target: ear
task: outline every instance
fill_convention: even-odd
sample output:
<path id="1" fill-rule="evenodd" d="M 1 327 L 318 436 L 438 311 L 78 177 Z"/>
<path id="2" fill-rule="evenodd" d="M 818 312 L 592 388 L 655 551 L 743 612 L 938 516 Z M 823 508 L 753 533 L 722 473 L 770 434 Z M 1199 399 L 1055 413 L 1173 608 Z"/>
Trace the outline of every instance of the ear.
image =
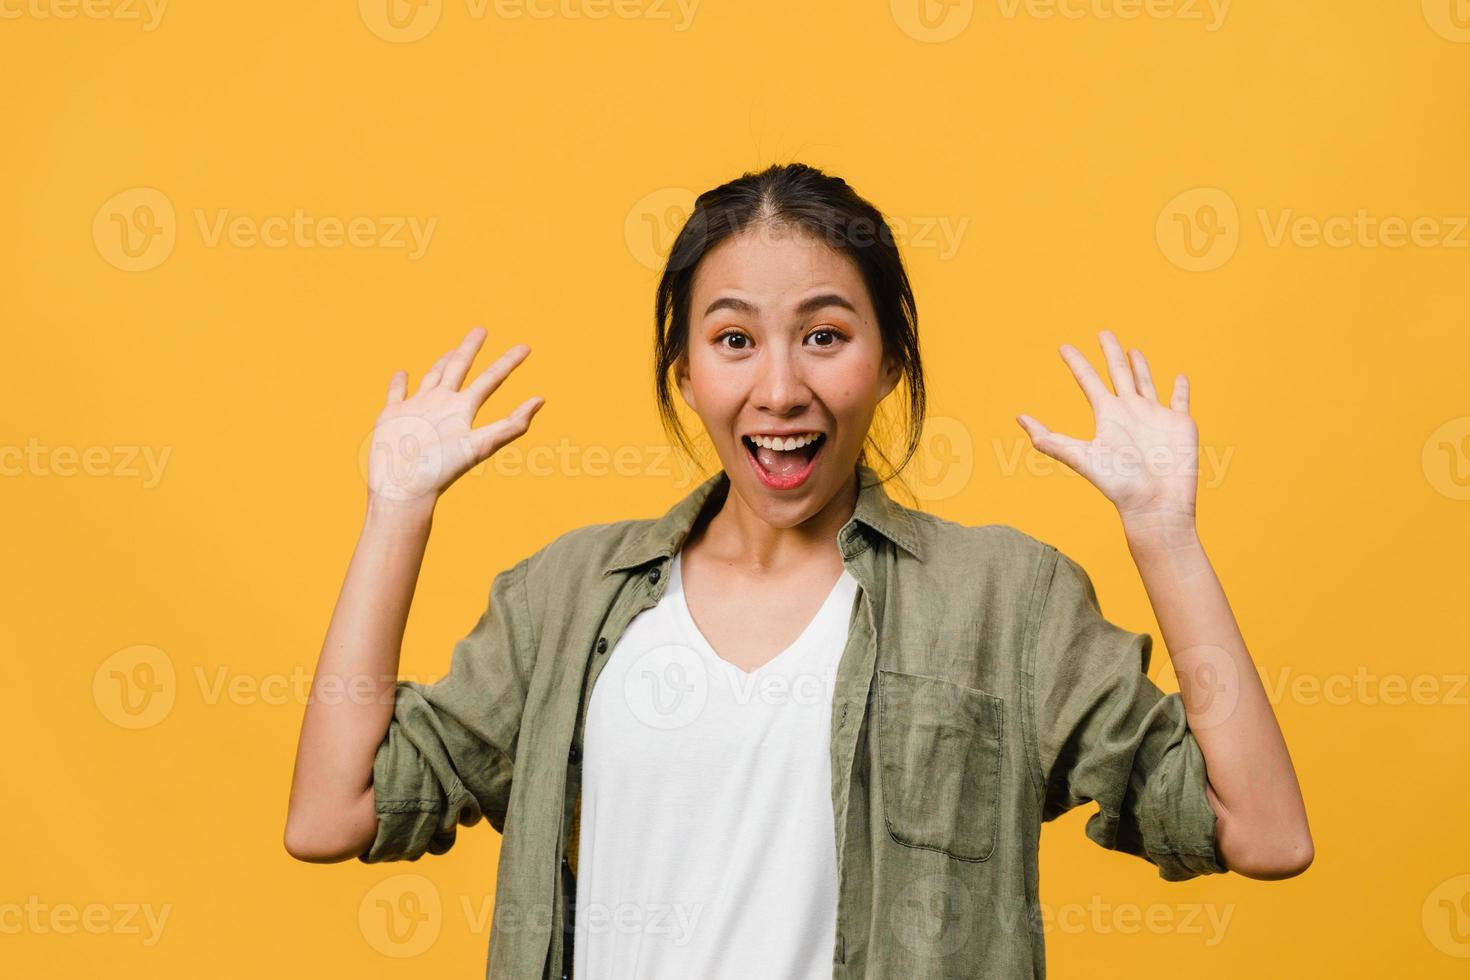
<path id="1" fill-rule="evenodd" d="M 693 395 L 692 383 L 689 376 L 687 351 L 676 360 L 674 367 L 676 380 L 683 399 L 691 410 L 697 411 Z"/>
<path id="2" fill-rule="evenodd" d="M 879 402 L 893 391 L 902 376 L 902 368 L 897 359 L 890 356 L 884 356 L 882 373 L 880 377 L 880 385 Z"/>

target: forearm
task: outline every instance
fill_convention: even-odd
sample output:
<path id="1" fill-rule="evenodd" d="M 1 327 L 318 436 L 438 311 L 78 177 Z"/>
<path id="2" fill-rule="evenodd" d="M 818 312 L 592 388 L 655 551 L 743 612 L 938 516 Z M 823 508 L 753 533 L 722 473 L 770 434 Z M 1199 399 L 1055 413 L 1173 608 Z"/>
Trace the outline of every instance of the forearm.
<path id="1" fill-rule="evenodd" d="M 1162 636 L 1178 677 L 1189 726 L 1205 758 L 1212 804 L 1218 814 L 1217 837 L 1223 861 L 1233 870 L 1252 877 L 1275 878 L 1300 873 L 1312 859 L 1312 844 L 1301 793 L 1282 732 L 1222 587 L 1208 559 L 1194 526 L 1143 519 L 1124 520 L 1125 534 L 1158 621 Z"/>
<path id="2" fill-rule="evenodd" d="M 372 841 L 377 819 L 371 804 L 373 759 L 391 721 L 402 640 L 432 522 L 432 505 L 394 505 L 371 501 L 321 649 L 303 721 L 291 790 L 286 835 L 288 849 L 305 859 L 334 859 Z"/>

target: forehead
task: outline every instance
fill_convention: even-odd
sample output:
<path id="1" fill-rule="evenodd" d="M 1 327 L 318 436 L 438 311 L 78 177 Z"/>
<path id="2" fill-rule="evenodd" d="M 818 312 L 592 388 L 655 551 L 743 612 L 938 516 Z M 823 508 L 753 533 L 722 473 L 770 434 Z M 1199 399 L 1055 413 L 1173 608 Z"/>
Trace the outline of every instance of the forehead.
<path id="1" fill-rule="evenodd" d="M 860 271 L 853 260 L 807 231 L 788 225 L 771 225 L 762 223 L 748 228 L 722 242 L 703 257 L 695 271 L 692 287 L 696 311 L 704 307 L 697 300 L 710 298 L 723 289 L 744 293 L 773 302 L 779 299 L 797 300 L 799 294 L 821 287 L 842 293 L 861 309 L 870 304 Z"/>

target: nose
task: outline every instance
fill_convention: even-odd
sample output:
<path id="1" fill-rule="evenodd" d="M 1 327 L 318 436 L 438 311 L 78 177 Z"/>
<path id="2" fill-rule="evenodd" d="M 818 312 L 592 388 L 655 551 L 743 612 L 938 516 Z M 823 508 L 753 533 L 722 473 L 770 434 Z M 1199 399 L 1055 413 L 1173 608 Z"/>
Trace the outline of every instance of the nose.
<path id="1" fill-rule="evenodd" d="M 759 410 L 780 416 L 796 414 L 804 410 L 811 400 L 811 392 L 802 375 L 802 369 L 795 356 L 786 349 L 771 347 L 760 353 L 757 360 L 756 377 L 751 396 L 753 405 Z"/>

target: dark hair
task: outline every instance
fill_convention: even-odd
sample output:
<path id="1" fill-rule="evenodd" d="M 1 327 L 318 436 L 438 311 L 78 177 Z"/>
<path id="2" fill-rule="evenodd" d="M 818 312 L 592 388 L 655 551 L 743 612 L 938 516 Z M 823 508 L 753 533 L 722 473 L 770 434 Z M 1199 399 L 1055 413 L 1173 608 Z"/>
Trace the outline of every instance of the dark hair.
<path id="1" fill-rule="evenodd" d="M 804 164 L 791 163 L 744 175 L 698 195 L 692 212 L 673 243 L 656 293 L 655 384 L 659 415 L 666 431 L 693 462 L 699 462 L 674 407 L 671 384 L 673 370 L 688 348 L 692 287 L 696 268 L 705 255 L 725 240 L 752 226 L 791 226 L 802 230 L 852 259 L 860 271 L 876 313 L 885 356 L 894 356 L 902 370 L 902 385 L 908 390 L 905 450 L 895 465 L 869 432 L 857 462 L 868 466 L 868 448 L 890 465 L 884 483 L 905 467 L 919 447 L 926 407 L 925 387 L 917 334 L 917 312 L 911 287 L 894 237 L 882 214 L 841 179 Z"/>

